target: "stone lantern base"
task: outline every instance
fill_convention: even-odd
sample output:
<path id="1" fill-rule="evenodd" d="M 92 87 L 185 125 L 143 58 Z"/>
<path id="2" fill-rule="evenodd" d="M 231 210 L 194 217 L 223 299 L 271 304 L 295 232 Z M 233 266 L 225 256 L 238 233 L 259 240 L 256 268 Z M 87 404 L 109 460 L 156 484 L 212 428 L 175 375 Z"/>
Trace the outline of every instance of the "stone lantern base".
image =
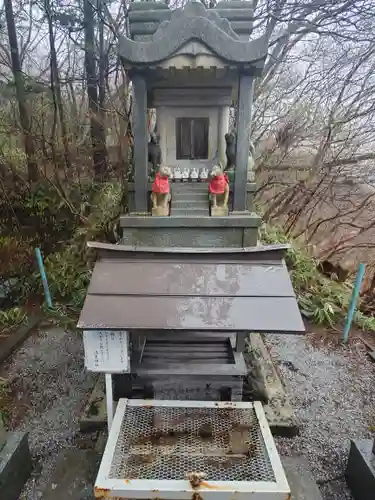
<path id="1" fill-rule="evenodd" d="M 375 440 L 367 439 L 355 440 L 351 441 L 351 444 L 346 472 L 346 480 L 348 485 L 351 490 L 354 500 L 373 500 L 375 497 Z"/>
<path id="2" fill-rule="evenodd" d="M 31 473 L 32 468 L 32 464 L 28 442 L 28 437 L 27 433 L 21 432 L 12 432 L 5 434 L 2 448 L 0 452 L 0 484 L 1 498 L 5 500 L 18 500 L 23 488 Z"/>

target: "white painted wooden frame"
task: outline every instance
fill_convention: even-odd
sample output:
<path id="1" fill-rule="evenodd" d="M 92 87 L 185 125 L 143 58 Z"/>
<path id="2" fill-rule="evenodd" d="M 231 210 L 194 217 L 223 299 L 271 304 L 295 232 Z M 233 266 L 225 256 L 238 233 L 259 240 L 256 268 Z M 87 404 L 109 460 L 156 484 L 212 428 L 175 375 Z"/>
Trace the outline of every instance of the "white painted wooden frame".
<path id="1" fill-rule="evenodd" d="M 204 500 L 264 500 L 290 500 L 290 490 L 273 438 L 260 402 L 214 402 L 198 401 L 136 400 L 120 399 L 113 422 L 95 485 L 95 498 L 130 499 L 192 500 L 194 493 L 199 493 L 200 498 Z M 203 487 L 193 490 L 188 480 L 145 480 L 121 478 L 110 478 L 110 470 L 122 424 L 127 407 L 149 406 L 183 408 L 215 408 L 254 409 L 264 441 L 266 450 L 274 473 L 275 481 L 271 482 L 263 481 L 211 481 Z"/>

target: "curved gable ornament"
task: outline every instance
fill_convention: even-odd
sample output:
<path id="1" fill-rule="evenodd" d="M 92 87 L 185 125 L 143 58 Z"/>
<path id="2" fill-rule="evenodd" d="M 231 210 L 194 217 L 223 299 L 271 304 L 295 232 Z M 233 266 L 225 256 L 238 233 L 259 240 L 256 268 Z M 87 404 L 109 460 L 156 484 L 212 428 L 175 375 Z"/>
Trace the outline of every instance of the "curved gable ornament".
<path id="1" fill-rule="evenodd" d="M 189 42 L 194 41 L 200 42 L 210 49 L 212 53 L 221 59 L 229 63 L 250 65 L 255 62 L 265 60 L 268 49 L 268 37 L 264 36 L 251 41 L 240 40 L 238 36 L 232 29 L 227 19 L 223 19 L 212 9 L 207 10 L 201 2 L 191 1 L 184 8 L 173 11 L 170 20 L 162 22 L 150 41 L 142 42 L 132 40 L 126 37 L 119 37 L 119 55 L 127 63 L 138 65 L 153 65 L 170 58 L 180 49 Z"/>

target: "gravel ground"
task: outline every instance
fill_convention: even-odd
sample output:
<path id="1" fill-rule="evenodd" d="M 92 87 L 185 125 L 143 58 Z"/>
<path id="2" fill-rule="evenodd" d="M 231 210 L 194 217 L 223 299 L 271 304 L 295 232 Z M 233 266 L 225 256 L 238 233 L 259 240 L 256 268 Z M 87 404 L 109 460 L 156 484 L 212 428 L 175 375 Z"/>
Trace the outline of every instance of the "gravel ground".
<path id="1" fill-rule="evenodd" d="M 349 347 L 329 344 L 317 343 L 314 336 L 310 334 L 305 336 L 270 335 L 266 337 L 266 344 L 274 360 L 278 362 L 278 366 L 301 427 L 300 435 L 292 439 L 278 438 L 277 443 L 280 455 L 301 455 L 307 458 L 316 480 L 322 483 L 320 489 L 325 500 L 352 500 L 343 477 L 347 462 L 350 438 L 370 438 L 374 436 L 375 420 L 375 364 L 369 360 L 362 342 L 356 339 L 351 342 Z"/>
<path id="2" fill-rule="evenodd" d="M 1 370 L 1 375 L 10 381 L 14 404 L 11 411 L 11 427 L 15 430 L 24 430 L 29 432 L 29 446 L 36 466 L 32 477 L 28 482 L 19 500 L 39 500 L 54 467 L 58 452 L 62 449 L 74 446 L 74 439 L 79 427 L 79 415 L 86 401 L 88 392 L 93 384 L 93 378 L 83 370 L 83 348 L 80 335 L 52 327 L 45 331 L 39 331 L 28 338 Z"/>

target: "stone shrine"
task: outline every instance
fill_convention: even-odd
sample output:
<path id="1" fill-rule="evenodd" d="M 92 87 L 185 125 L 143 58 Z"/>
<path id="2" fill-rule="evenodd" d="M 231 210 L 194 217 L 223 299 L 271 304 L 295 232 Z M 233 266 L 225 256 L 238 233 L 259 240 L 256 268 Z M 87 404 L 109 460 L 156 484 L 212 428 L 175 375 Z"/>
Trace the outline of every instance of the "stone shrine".
<path id="1" fill-rule="evenodd" d="M 254 78 L 261 73 L 269 45 L 265 36 L 250 41 L 253 13 L 249 2 L 228 1 L 219 3 L 214 9 L 206 9 L 201 2 L 190 2 L 183 8 L 172 11 L 164 2 L 136 2 L 129 5 L 129 24 L 130 38 L 122 37 L 119 42 L 119 56 L 131 79 L 133 88 L 134 184 L 130 184 L 129 201 L 129 214 L 121 218 L 124 244 L 167 246 L 238 247 L 256 245 L 260 219 L 253 211 L 252 196 L 256 184 L 247 182 L 248 178 L 252 100 Z M 160 144 L 161 163 L 171 168 L 171 208 L 168 219 L 156 221 L 151 215 L 150 197 L 152 190 L 148 160 L 148 140 L 150 135 L 147 126 L 148 111 L 152 108 L 156 109 L 156 126 Z M 234 175 L 228 173 L 230 220 L 224 216 L 229 212 L 221 209 L 217 215 L 225 217 L 218 221 L 210 209 L 210 198 L 207 187 L 204 183 L 216 164 L 224 169 L 228 166 L 226 136 L 229 131 L 229 112 L 232 105 L 236 107 L 235 146 L 236 163 Z"/>
<path id="2" fill-rule="evenodd" d="M 252 92 L 255 77 L 260 74 L 267 54 L 267 38 L 250 39 L 252 13 L 248 2 L 220 2 L 215 9 L 206 9 L 201 2 L 192 1 L 182 8 L 172 11 L 166 4 L 159 2 L 132 3 L 129 7 L 130 38 L 122 37 L 119 42 L 120 58 L 133 83 L 134 179 L 133 204 L 128 213 L 120 218 L 123 232 L 121 245 L 91 243 L 98 257 L 78 326 L 84 330 L 86 343 L 99 330 L 128 332 L 128 352 L 130 362 L 127 376 L 113 371 L 115 399 L 131 396 L 136 389 L 157 399 L 242 400 L 243 381 L 247 371 L 243 355 L 247 335 L 251 332 L 303 333 L 305 329 L 284 259 L 287 246 L 258 246 L 259 216 L 249 210 L 253 185 L 247 183 L 249 151 L 253 149 L 250 139 Z M 148 137 L 153 138 L 152 147 L 156 145 L 156 134 L 147 130 L 148 108 L 156 108 L 156 123 L 161 146 L 160 164 L 150 187 L 148 163 Z M 228 132 L 229 106 L 235 101 L 237 109 L 236 130 Z M 231 173 L 222 167 L 229 142 L 235 148 L 228 157 Z M 194 182 L 182 174 L 187 164 L 198 174 Z M 204 170 L 211 171 L 208 180 L 201 176 Z"/>
<path id="3" fill-rule="evenodd" d="M 249 182 L 249 166 L 255 164 L 251 136 L 252 97 L 254 80 L 261 72 L 267 55 L 268 41 L 265 36 L 251 40 L 253 12 L 250 2 L 229 0 L 207 10 L 201 2 L 190 1 L 185 7 L 173 10 L 161 2 L 134 2 L 129 5 L 129 36 L 119 39 L 119 56 L 133 84 L 134 183 L 129 184 L 128 210 L 120 219 L 123 240 L 117 245 L 93 242 L 88 245 L 97 251 L 97 260 L 78 325 L 84 331 L 86 366 L 105 373 L 109 437 L 95 486 L 95 497 L 151 498 L 156 495 L 171 499 L 207 498 L 214 496 L 280 500 L 290 497 L 290 491 L 261 402 L 243 402 L 243 383 L 248 371 L 243 355 L 250 332 L 302 334 L 305 330 L 285 261 L 286 245 L 264 246 L 258 243 L 258 229 L 262 220 L 253 210 L 254 183 Z M 151 109 L 156 109 L 156 132 L 147 128 Z M 229 130 L 229 108 L 236 107 L 235 130 Z"/>

